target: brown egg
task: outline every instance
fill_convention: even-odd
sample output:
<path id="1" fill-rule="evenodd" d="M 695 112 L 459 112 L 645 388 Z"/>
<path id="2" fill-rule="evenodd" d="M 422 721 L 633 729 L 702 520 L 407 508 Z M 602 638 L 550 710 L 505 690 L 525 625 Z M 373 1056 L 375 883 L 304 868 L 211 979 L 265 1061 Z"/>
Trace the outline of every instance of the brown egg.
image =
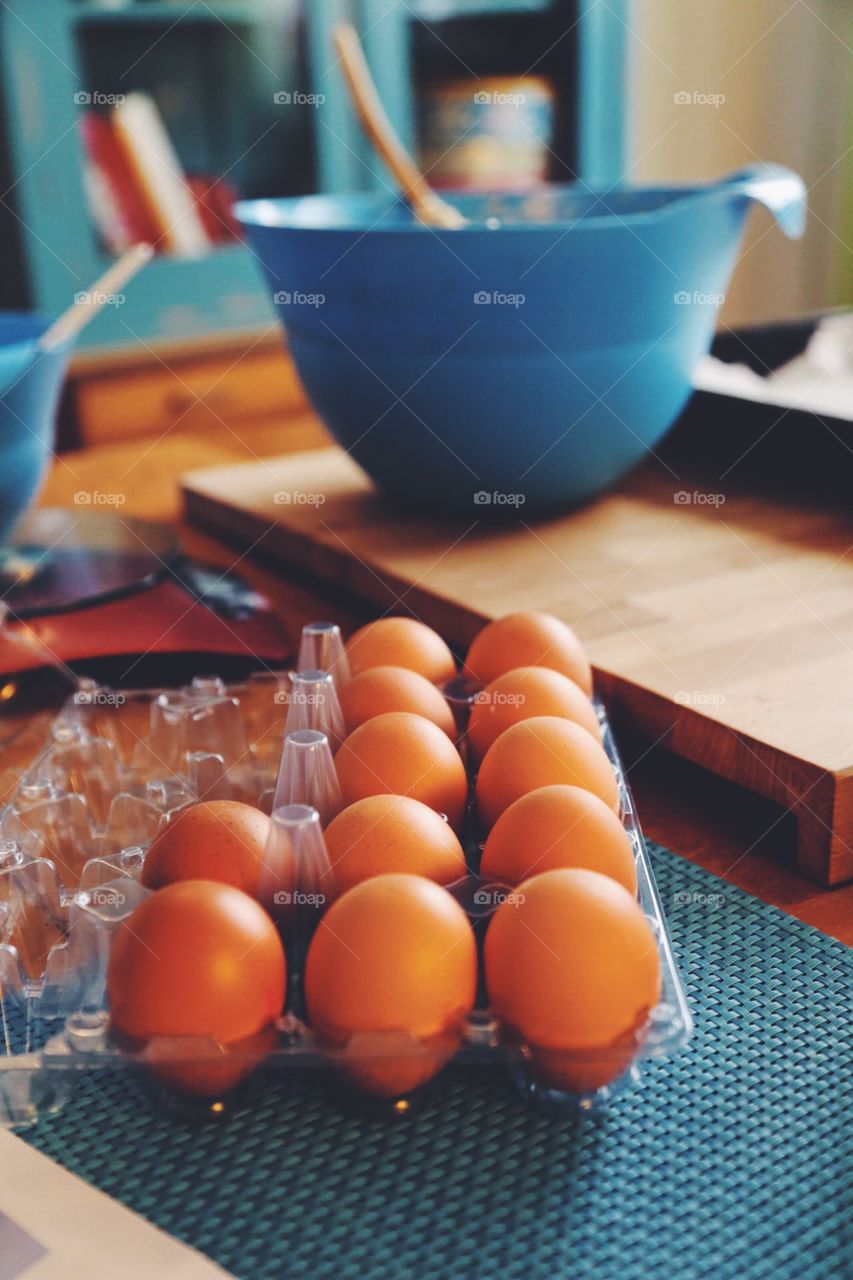
<path id="1" fill-rule="evenodd" d="M 408 795 L 447 816 L 453 827 L 458 830 L 463 819 L 467 792 L 467 779 L 463 763 L 453 743 L 435 724 L 421 716 L 403 712 L 388 712 L 367 721 L 348 736 L 337 752 L 335 762 L 345 804 L 349 805 L 367 796 L 386 794 Z"/>
<path id="2" fill-rule="evenodd" d="M 338 898 L 322 919 L 310 944 L 305 973 L 305 994 L 310 1023 L 323 1040 L 352 1050 L 341 1066 L 364 1090 L 390 1097 L 413 1089 L 435 1074 L 459 1046 L 464 1019 L 474 1004 L 477 980 L 477 949 L 473 932 L 462 906 L 444 889 L 421 876 L 392 873 L 365 880 Z"/>
<path id="3" fill-rule="evenodd" d="M 617 810 L 619 802 L 618 788 L 614 771 L 602 746 L 583 728 L 569 720 L 547 716 L 541 716 L 522 721 L 506 729 L 487 750 L 478 774 L 476 786 L 479 813 L 485 828 L 489 829 L 505 809 L 520 797 L 543 786 L 562 784 L 582 787 L 595 793 L 612 809 Z"/>
<path id="4" fill-rule="evenodd" d="M 401 872 L 417 874 L 446 886 L 466 875 L 466 864 L 461 844 L 448 822 L 426 805 L 408 796 L 385 794 L 363 798 L 340 812 L 324 832 L 335 888 L 342 891 L 378 874 Z"/>
<path id="5" fill-rule="evenodd" d="M 465 665 L 465 674 L 481 684 L 487 684 L 509 670 L 525 666 L 545 666 L 561 672 L 573 680 L 589 695 L 592 691 L 592 672 L 583 647 L 570 626 L 553 616 L 543 612 L 516 612 L 492 621 L 479 632 L 470 646 Z"/>
<path id="6" fill-rule="evenodd" d="M 341 692 L 340 699 L 347 730 L 351 732 L 364 722 L 386 712 L 402 711 L 420 715 L 431 721 L 452 738 L 456 738 L 456 727 L 450 707 L 439 689 L 425 677 L 414 671 L 397 666 L 376 666 L 363 671 L 350 679 Z"/>
<path id="7" fill-rule="evenodd" d="M 499 906 L 488 928 L 484 950 L 485 973 L 489 999 L 498 1017 L 531 1047 L 540 1073 L 557 1087 L 579 1092 L 595 1090 L 623 1073 L 637 1051 L 636 1037 L 659 998 L 661 983 L 659 955 L 655 936 L 636 899 L 613 879 L 588 869 L 552 870 L 523 881 L 512 896 Z"/>
<path id="8" fill-rule="evenodd" d="M 571 785 L 550 785 L 529 792 L 512 803 L 497 819 L 485 842 L 480 869 L 481 878 L 512 885 L 550 869 L 580 867 L 609 875 L 636 896 L 637 876 L 632 844 L 620 820 L 604 801 L 590 791 Z"/>
<path id="9" fill-rule="evenodd" d="M 351 635 L 345 647 L 352 675 L 376 666 L 399 666 L 415 671 L 434 683 L 451 679 L 456 674 L 456 666 L 452 653 L 443 639 L 434 631 L 418 620 L 400 615 L 382 618 L 367 624 Z"/>
<path id="10" fill-rule="evenodd" d="M 479 761 L 497 737 L 512 724 L 541 715 L 556 716 L 569 719 L 582 726 L 599 742 L 601 737 L 598 717 L 590 700 L 581 688 L 565 675 L 550 668 L 529 666 L 511 670 L 498 677 L 475 696 L 466 736 L 473 761 Z"/>
<path id="11" fill-rule="evenodd" d="M 107 989 L 112 1025 L 120 1032 L 133 1039 L 185 1037 L 211 1038 L 227 1048 L 234 1045 L 236 1057 L 215 1053 L 201 1043 L 199 1060 L 181 1060 L 187 1049 L 164 1042 L 157 1046 L 157 1058 L 149 1061 L 155 1075 L 183 1091 L 209 1095 L 232 1086 L 258 1062 L 269 1042 L 267 1029 L 282 1010 L 286 986 L 286 963 L 281 941 L 271 920 L 256 900 L 231 885 L 203 878 L 173 883 L 145 898 L 115 936 L 109 960 Z"/>
<path id="12" fill-rule="evenodd" d="M 180 880 L 205 879 L 231 885 L 258 897 L 260 876 L 270 824 L 269 816 L 249 805 L 233 801 L 209 801 L 199 803 L 183 810 L 157 834 L 146 853 L 141 877 L 144 887 L 158 889 Z"/>

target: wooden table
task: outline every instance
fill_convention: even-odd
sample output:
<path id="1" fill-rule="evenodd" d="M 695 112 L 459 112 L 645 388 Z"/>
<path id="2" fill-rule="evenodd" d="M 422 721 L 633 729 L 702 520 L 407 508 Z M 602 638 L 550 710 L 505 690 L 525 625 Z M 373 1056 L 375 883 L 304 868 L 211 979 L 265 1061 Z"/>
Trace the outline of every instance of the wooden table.
<path id="1" fill-rule="evenodd" d="M 834 890 L 823 890 L 784 866 L 784 851 L 793 847 L 791 819 L 758 797 L 721 780 L 659 748 L 622 739 L 622 746 L 646 835 L 830 935 L 853 946 L 853 884 Z M 175 431 L 156 441 L 98 446 L 57 459 L 41 500 L 48 505 L 74 506 L 74 493 L 89 489 L 122 495 L 120 513 L 178 523 L 186 550 L 193 556 L 224 567 L 239 564 L 239 571 L 269 598 L 294 635 L 304 622 L 319 616 L 334 616 L 346 631 L 377 611 L 359 600 L 333 598 L 317 584 L 273 571 L 192 527 L 182 520 L 177 484 L 180 474 L 200 466 L 255 459 L 292 449 L 316 448 L 327 440 L 316 421 L 308 414 L 290 419 L 286 429 L 279 426 L 246 430 L 240 438 L 227 429 L 205 431 L 204 437 Z M 685 909 L 705 909 L 695 904 Z"/>

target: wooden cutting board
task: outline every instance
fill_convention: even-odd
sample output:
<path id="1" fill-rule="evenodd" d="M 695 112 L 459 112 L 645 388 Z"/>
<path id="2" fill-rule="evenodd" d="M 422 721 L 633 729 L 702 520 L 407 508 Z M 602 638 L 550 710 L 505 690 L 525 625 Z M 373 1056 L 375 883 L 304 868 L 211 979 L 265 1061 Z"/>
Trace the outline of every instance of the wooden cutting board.
<path id="1" fill-rule="evenodd" d="M 193 472 L 183 480 L 187 514 L 231 540 L 371 599 L 390 611 L 412 611 L 462 652 L 484 620 L 517 609 L 545 609 L 571 622 L 584 640 L 615 721 L 794 811 L 798 825 L 798 864 L 803 872 L 827 885 L 853 877 L 853 524 L 828 511 L 726 493 L 721 500 L 706 490 L 675 492 L 672 477 L 645 467 L 612 493 L 575 513 L 545 520 L 526 520 L 522 507 L 513 524 L 495 524 L 492 504 L 473 504 L 469 515 L 442 519 L 407 510 L 381 497 L 345 452 L 331 449 Z"/>

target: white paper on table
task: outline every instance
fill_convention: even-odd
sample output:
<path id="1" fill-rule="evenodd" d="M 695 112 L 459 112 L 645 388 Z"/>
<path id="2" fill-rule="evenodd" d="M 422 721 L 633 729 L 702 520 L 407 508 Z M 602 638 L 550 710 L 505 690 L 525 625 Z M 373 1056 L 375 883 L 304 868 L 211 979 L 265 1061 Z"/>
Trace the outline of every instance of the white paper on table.
<path id="1" fill-rule="evenodd" d="M 753 401 L 785 409 L 797 409 L 807 413 L 829 416 L 846 422 L 853 412 L 853 312 L 827 315 L 819 323 L 802 354 L 763 377 L 745 365 L 727 363 L 710 356 L 704 357 L 695 370 L 693 384 L 697 390 L 738 397 L 744 396 Z"/>
<path id="2" fill-rule="evenodd" d="M 228 1274 L 201 1254 L 148 1223 L 149 1222 L 69 1172 L 9 1132 L 0 1130 L 0 1280 L 66 1280 L 77 1276 L 92 1280 L 184 1280 L 228 1280 Z"/>

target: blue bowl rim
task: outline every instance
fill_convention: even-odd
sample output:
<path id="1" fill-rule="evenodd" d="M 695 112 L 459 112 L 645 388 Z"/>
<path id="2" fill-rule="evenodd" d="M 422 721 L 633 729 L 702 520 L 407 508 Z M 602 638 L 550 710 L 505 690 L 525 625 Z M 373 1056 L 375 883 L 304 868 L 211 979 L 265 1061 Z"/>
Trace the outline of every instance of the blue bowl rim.
<path id="1" fill-rule="evenodd" d="M 33 311 L 0 311 L 0 350 L 7 349 L 17 346 L 26 346 L 37 342 L 52 322 L 51 318 Z"/>
<path id="2" fill-rule="evenodd" d="M 387 213 L 406 205 L 402 196 L 390 190 L 386 192 L 323 193 L 286 197 L 263 197 L 238 201 L 233 207 L 234 214 L 244 226 L 310 232 L 330 236 L 372 234 L 407 235 L 429 233 L 436 235 L 464 236 L 493 234 L 493 229 L 478 220 L 452 230 L 426 226 L 415 219 L 380 224 Z M 656 206 L 629 211 L 584 212 L 574 219 L 531 219 L 502 225 L 500 231 L 518 233 L 549 230 L 565 233 L 660 221 L 691 199 L 721 196 L 731 200 L 733 193 L 727 190 L 725 179 L 718 184 L 708 185 L 687 184 L 675 186 L 612 186 L 598 190 L 583 183 L 549 184 L 541 189 L 523 193 L 491 190 L 472 193 L 442 192 L 442 197 L 464 214 L 487 200 L 527 199 L 540 194 L 574 194 L 602 200 L 609 196 L 635 195 L 660 200 Z M 313 211 L 320 215 L 325 211 L 331 216 L 327 224 L 300 221 L 299 214 Z M 336 223 L 330 219 L 337 207 L 350 221 Z"/>

